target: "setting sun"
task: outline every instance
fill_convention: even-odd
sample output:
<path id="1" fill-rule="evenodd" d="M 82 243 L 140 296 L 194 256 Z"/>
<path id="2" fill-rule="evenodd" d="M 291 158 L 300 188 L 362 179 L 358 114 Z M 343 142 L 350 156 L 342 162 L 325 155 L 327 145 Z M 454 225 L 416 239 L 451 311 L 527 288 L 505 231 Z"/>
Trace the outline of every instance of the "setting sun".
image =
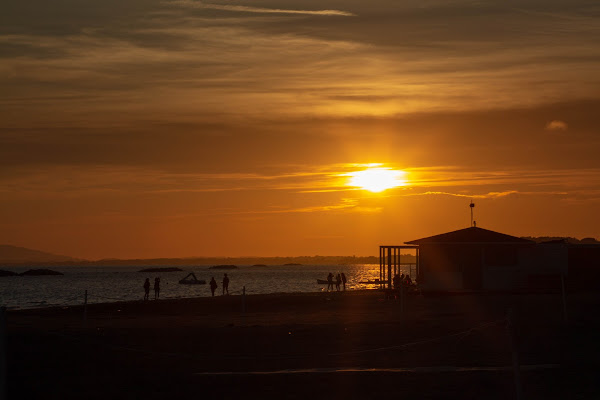
<path id="1" fill-rule="evenodd" d="M 373 192 L 379 192 L 396 187 L 405 185 L 406 181 L 404 178 L 406 174 L 404 171 L 383 167 L 376 167 L 346 174 L 351 177 L 347 185 L 356 187 Z"/>

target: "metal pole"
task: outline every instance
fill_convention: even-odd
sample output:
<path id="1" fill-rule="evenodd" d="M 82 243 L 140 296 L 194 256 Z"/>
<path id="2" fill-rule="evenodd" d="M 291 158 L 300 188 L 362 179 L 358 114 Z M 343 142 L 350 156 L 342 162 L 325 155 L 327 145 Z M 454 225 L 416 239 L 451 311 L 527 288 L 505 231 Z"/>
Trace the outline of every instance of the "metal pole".
<path id="1" fill-rule="evenodd" d="M 7 334 L 6 319 L 6 308 L 1 306 L 0 311 L 0 400 L 7 400 L 7 353 L 6 338 Z"/>
<path id="2" fill-rule="evenodd" d="M 473 227 L 474 226 L 473 217 L 473 209 L 475 205 L 471 200 L 470 206 L 471 216 L 471 225 L 469 226 Z"/>

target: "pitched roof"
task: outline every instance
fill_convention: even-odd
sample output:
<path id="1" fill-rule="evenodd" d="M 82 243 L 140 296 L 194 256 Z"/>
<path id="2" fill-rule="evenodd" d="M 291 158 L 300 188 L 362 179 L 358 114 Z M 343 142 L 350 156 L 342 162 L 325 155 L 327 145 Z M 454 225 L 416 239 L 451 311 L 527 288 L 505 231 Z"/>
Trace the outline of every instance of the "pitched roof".
<path id="1" fill-rule="evenodd" d="M 529 243 L 535 243 L 532 241 L 477 227 L 470 227 L 468 228 L 462 229 L 437 235 L 405 242 L 407 244 L 415 244 L 446 243 L 513 243 L 518 243 L 522 244 Z"/>

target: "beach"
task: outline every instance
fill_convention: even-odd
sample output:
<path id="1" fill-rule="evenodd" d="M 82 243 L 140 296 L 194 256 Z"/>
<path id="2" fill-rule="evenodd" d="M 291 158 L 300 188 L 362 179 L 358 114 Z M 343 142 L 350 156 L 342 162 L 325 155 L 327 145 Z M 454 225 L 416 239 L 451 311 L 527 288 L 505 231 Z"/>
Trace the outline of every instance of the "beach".
<path id="1" fill-rule="evenodd" d="M 519 294 L 407 295 L 403 302 L 377 290 L 354 290 L 345 292 L 217 296 L 213 298 L 175 299 L 93 304 L 84 311 L 82 306 L 7 311 L 8 398 L 87 399 L 154 398 L 372 398 L 379 397 L 503 399 L 516 398 L 515 365 L 519 364 L 518 377 L 524 398 L 597 398 L 600 390 L 596 377 L 599 351 L 596 336 L 600 323 L 597 313 L 600 296 L 588 293 L 570 294 L 567 299 L 568 319 L 565 323 L 561 294 Z"/>

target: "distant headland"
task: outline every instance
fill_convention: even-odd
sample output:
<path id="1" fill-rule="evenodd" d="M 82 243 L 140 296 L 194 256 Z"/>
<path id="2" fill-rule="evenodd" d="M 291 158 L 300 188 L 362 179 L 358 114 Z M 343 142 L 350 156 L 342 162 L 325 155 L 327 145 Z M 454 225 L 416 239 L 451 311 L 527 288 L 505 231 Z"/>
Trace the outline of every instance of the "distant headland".
<path id="1" fill-rule="evenodd" d="M 6 245 L 0 245 L 0 266 L 124 266 L 154 267 L 163 266 L 204 266 L 227 265 L 274 266 L 294 265 L 298 266 L 305 265 L 338 265 L 361 264 L 379 264 L 379 256 L 301 256 L 287 257 L 283 256 L 269 257 L 188 257 L 184 258 L 116 259 L 84 260 L 71 257 L 53 254 L 21 247 Z M 595 238 L 588 238 L 578 239 L 570 237 L 529 237 L 522 237 L 536 242 L 563 241 L 569 244 L 600 244 Z M 415 256 L 407 254 L 402 254 L 402 262 L 411 263 L 415 261 Z"/>
<path id="2" fill-rule="evenodd" d="M 198 257 L 176 258 L 126 259 L 83 260 L 41 252 L 24 248 L 16 248 L 11 245 L 10 256 L 5 257 L 2 246 L 0 246 L 0 266 L 22 266 L 26 265 L 47 266 L 135 266 L 143 267 L 174 266 L 210 266 L 233 265 L 272 266 L 295 265 L 335 265 L 358 264 L 375 264 L 380 262 L 377 256 L 318 256 L 274 257 Z"/>

